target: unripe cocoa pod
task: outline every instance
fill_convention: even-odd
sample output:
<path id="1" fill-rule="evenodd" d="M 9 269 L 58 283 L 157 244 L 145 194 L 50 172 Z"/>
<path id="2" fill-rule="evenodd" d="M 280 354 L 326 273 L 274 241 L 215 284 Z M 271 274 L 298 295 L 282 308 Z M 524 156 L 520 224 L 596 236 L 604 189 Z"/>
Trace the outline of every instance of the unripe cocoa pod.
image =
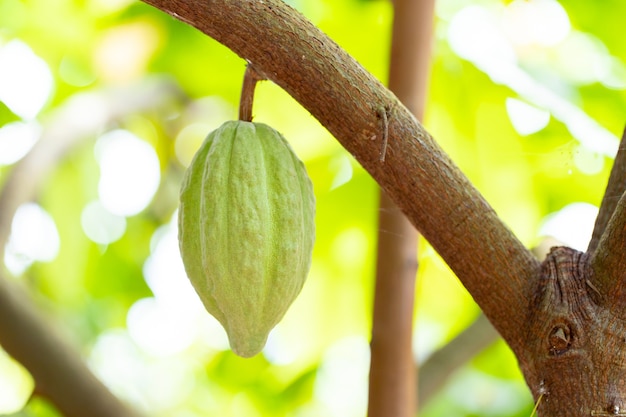
<path id="1" fill-rule="evenodd" d="M 240 121 L 228 121 L 207 136 L 186 172 L 181 189 L 179 215 L 179 245 L 186 273 L 207 310 L 221 323 L 227 332 L 232 350 L 240 356 L 251 357 L 263 349 L 270 331 L 281 319 L 302 288 L 310 267 L 315 232 L 314 227 L 315 202 L 311 182 L 304 167 L 282 135 L 265 124 Z"/>

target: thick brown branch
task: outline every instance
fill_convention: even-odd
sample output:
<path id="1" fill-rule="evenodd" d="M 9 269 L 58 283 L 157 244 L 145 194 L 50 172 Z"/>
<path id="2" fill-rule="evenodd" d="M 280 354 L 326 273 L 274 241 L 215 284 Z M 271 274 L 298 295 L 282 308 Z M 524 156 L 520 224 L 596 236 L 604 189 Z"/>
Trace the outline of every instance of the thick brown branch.
<path id="1" fill-rule="evenodd" d="M 250 0 L 144 0 L 150 4 L 193 26 L 222 43 L 254 65 L 257 70 L 279 85 L 314 115 L 367 170 L 448 263 L 502 335 L 514 349 L 521 349 L 521 330 L 524 326 L 524 314 L 529 298 L 528 281 L 538 273 L 538 262 L 504 225 L 490 206 L 397 98 L 331 40 L 293 9 L 279 0 L 254 1 Z M 385 162 L 380 162 L 381 133 L 377 110 L 382 106 L 391 109 L 389 117 L 389 135 Z"/>
<path id="2" fill-rule="evenodd" d="M 35 380 L 37 394 L 47 398 L 67 417 L 95 416 L 100 417 L 134 417 L 139 415 L 112 395 L 104 385 L 96 379 L 84 363 L 78 350 L 71 346 L 59 335 L 50 319 L 36 309 L 29 295 L 20 286 L 0 274 L 0 343 L 7 352 L 26 367 Z M 76 96 L 61 108 L 45 125 L 43 136 L 27 156 L 14 167 L 0 194 L 0 253 L 2 253 L 10 232 L 11 221 L 18 206 L 34 197 L 47 174 L 65 153 L 86 139 L 90 138 L 112 121 L 124 115 L 157 106 L 180 92 L 173 84 L 154 80 L 122 91 L 92 93 Z M 77 119 L 77 114 L 87 114 L 91 117 Z"/>
<path id="3" fill-rule="evenodd" d="M 596 250 L 599 242 L 614 211 L 620 198 L 626 189 L 626 129 L 625 127 L 614 163 L 600 207 L 599 212 L 594 227 L 593 234 L 587 250 L 588 254 L 593 254 Z"/>

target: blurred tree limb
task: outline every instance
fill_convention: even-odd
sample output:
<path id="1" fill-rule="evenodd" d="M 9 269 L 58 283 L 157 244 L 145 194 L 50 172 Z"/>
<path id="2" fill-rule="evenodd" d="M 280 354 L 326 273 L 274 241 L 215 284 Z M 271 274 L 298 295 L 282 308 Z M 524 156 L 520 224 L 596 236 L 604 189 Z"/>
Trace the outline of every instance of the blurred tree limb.
<path id="1" fill-rule="evenodd" d="M 35 380 L 35 394 L 47 398 L 67 417 L 93 416 L 98 417 L 139 417 L 139 413 L 117 399 L 89 370 L 76 347 L 70 345 L 61 334 L 58 324 L 38 310 L 33 299 L 19 282 L 12 281 L 1 271 L 0 276 L 0 345 L 29 371 Z M 120 90 L 85 93 L 74 96 L 54 113 L 44 125 L 43 135 L 30 152 L 13 168 L 0 193 L 0 253 L 4 253 L 14 213 L 20 205 L 35 198 L 48 173 L 57 165 L 64 155 L 84 141 L 91 139 L 115 120 L 129 114 L 160 106 L 176 97 L 183 97 L 180 91 L 172 82 L 153 79 Z"/>
<path id="2" fill-rule="evenodd" d="M 378 248 L 372 328 L 368 410 L 368 417 L 383 417 L 387 416 L 410 417 L 415 414 L 418 398 L 415 394 L 419 372 L 414 368 L 413 345 L 413 327 L 415 284 L 418 264 L 417 259 L 418 234 L 414 227 L 387 195 L 381 191 L 378 214 Z M 423 118 L 430 67 L 435 0 L 395 0 L 389 68 L 389 88 L 408 109 L 419 119 Z"/>
<path id="3" fill-rule="evenodd" d="M 431 355 L 419 368 L 420 376 L 418 385 L 419 409 L 423 408 L 445 384 L 453 373 L 479 353 L 497 340 L 499 335 L 485 316 L 481 313 L 474 322 L 451 341 Z"/>
<path id="4" fill-rule="evenodd" d="M 419 399 L 419 409 L 425 407 L 432 398 L 442 389 L 453 374 L 460 368 L 482 351 L 498 340 L 499 334 L 482 312 L 476 320 L 449 342 L 433 353 L 419 368 L 420 377 L 418 381 L 417 395 Z M 546 237 L 536 246 L 530 250 L 538 260 L 543 261 L 549 252 L 551 247 L 564 245 L 563 243 L 551 237 Z"/>

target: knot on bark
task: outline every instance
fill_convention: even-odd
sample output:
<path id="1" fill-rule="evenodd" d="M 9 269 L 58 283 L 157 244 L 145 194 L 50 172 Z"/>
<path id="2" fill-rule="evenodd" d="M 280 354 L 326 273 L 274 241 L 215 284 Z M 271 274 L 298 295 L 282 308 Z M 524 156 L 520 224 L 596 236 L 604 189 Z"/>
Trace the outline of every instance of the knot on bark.
<path id="1" fill-rule="evenodd" d="M 571 331 L 568 325 L 563 324 L 559 324 L 553 328 L 549 336 L 549 351 L 551 355 L 559 355 L 563 353 L 569 349 L 571 345 Z"/>

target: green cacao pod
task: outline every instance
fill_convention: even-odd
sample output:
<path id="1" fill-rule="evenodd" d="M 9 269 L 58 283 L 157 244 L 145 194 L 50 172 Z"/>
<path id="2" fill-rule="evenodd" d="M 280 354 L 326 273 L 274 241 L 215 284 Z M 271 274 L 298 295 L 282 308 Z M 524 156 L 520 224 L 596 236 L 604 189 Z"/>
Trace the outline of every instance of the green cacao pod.
<path id="1" fill-rule="evenodd" d="M 263 349 L 270 331 L 282 318 L 302 288 L 310 267 L 315 231 L 314 221 L 315 203 L 311 182 L 303 165 L 282 135 L 265 124 L 240 121 L 228 121 L 207 136 L 186 172 L 181 189 L 178 224 L 180 250 L 187 275 L 206 308 L 225 328 L 233 351 L 243 357 L 251 357 Z"/>

